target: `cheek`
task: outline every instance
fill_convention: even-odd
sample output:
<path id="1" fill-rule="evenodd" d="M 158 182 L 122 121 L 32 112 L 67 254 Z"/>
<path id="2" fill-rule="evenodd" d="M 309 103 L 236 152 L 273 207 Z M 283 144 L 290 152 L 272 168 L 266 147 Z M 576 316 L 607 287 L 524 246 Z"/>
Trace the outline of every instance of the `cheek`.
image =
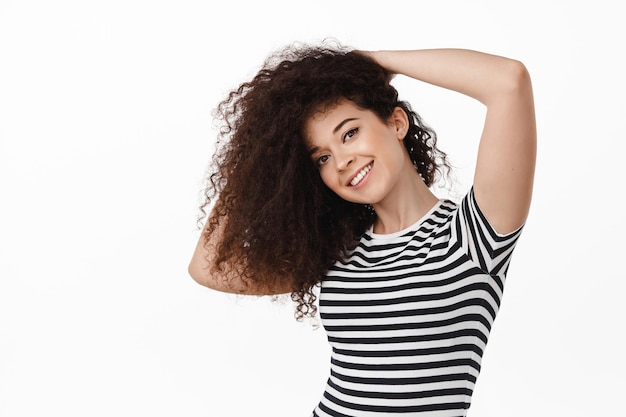
<path id="1" fill-rule="evenodd" d="M 398 165 L 402 163 L 407 157 L 410 159 L 408 152 L 402 141 L 395 140 L 390 147 L 390 152 L 389 157 Z"/>
<path id="2" fill-rule="evenodd" d="M 341 185 L 339 177 L 336 172 L 331 169 L 320 169 L 320 177 L 325 186 L 331 191 L 337 195 L 341 197 L 341 196 L 345 191 Z"/>
<path id="3" fill-rule="evenodd" d="M 334 188 L 335 184 L 333 183 L 333 179 L 331 174 L 327 168 L 328 167 L 323 167 L 325 168 L 320 169 L 319 173 L 322 181 L 326 186 L 332 190 Z"/>

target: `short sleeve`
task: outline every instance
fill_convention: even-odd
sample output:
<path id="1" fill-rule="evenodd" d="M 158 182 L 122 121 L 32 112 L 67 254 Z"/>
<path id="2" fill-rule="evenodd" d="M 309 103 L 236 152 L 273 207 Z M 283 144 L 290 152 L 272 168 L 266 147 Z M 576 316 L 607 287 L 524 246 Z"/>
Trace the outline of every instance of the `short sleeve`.
<path id="1" fill-rule="evenodd" d="M 455 221 L 453 222 L 457 238 L 468 256 L 485 272 L 491 275 L 496 275 L 505 278 L 512 254 L 522 230 L 523 226 L 512 232 L 504 235 L 497 233 L 489 223 L 477 204 L 474 193 L 473 187 L 463 199 L 458 208 Z"/>

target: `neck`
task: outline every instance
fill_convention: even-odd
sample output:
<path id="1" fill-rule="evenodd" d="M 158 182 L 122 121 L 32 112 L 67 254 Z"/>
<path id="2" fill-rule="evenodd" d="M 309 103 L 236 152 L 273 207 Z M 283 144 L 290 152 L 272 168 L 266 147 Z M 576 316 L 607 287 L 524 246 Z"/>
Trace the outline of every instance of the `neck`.
<path id="1" fill-rule="evenodd" d="M 375 211 L 377 216 L 373 229 L 374 233 L 383 234 L 393 233 L 404 229 L 412 225 L 425 215 L 439 200 L 424 183 L 420 176 L 411 165 L 410 171 L 400 177 L 402 178 L 389 195 L 382 201 L 373 205 Z"/>

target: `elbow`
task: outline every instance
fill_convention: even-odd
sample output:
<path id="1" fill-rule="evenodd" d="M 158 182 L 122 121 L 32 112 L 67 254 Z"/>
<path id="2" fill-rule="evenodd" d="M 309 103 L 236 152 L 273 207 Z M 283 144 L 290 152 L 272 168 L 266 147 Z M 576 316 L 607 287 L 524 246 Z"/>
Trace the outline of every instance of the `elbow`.
<path id="1" fill-rule="evenodd" d="M 530 75 L 526 67 L 522 62 L 516 60 L 508 59 L 501 65 L 497 72 L 497 77 L 491 83 L 491 87 L 487 93 L 482 97 L 478 99 L 488 107 L 493 106 L 499 106 L 512 100 L 528 100 L 532 101 L 532 87 Z"/>
<path id="2" fill-rule="evenodd" d="M 207 271 L 199 265 L 195 258 L 191 260 L 188 266 L 188 273 L 193 280 L 199 284 L 203 286 L 207 287 L 208 281 L 206 277 Z"/>
<path id="3" fill-rule="evenodd" d="M 531 84 L 531 78 L 528 69 L 522 62 L 515 60 L 509 60 L 507 68 L 505 72 L 504 84 L 502 89 L 508 93 L 521 94 L 531 93 L 532 89 Z"/>

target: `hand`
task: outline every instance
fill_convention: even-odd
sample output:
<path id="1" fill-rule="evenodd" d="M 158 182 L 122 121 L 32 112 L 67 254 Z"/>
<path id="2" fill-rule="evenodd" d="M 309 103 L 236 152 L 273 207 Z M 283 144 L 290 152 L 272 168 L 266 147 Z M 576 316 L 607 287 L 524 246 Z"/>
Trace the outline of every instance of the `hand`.
<path id="1" fill-rule="evenodd" d="M 373 60 L 383 67 L 388 73 L 387 81 L 388 83 L 392 81 L 395 77 L 397 73 L 391 71 L 382 64 L 380 57 L 381 59 L 381 52 L 379 51 L 354 50 L 353 50 L 354 53 L 360 54 L 365 56 Z"/>

